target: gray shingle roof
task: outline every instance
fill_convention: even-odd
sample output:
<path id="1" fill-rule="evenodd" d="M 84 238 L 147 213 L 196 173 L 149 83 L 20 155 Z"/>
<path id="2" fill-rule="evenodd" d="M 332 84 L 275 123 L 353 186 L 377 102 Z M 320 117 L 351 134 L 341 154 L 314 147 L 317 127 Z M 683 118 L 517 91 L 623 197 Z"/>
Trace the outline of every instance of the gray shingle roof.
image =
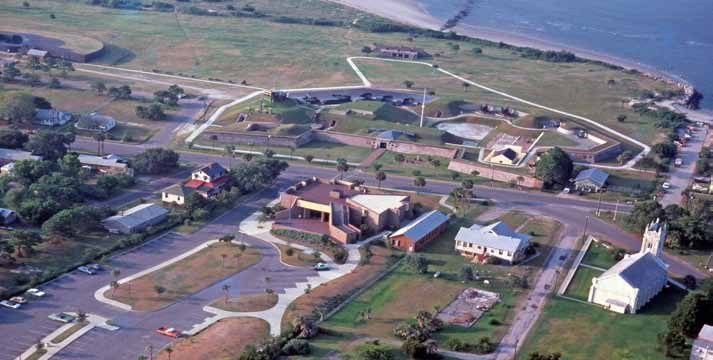
<path id="1" fill-rule="evenodd" d="M 389 140 L 395 140 L 399 138 L 402 134 L 400 131 L 390 130 L 382 132 L 377 136 L 378 139 Z"/>
<path id="2" fill-rule="evenodd" d="M 644 288 L 649 284 L 653 284 L 662 276 L 666 276 L 667 270 L 666 265 L 658 258 L 654 255 L 648 252 L 638 253 L 626 257 L 620 261 L 608 270 L 598 277 L 600 280 L 616 276 L 621 276 L 621 278 L 634 288 Z"/>
<path id="3" fill-rule="evenodd" d="M 581 171 L 577 176 L 575 182 L 585 181 L 589 181 L 595 184 L 600 187 L 604 186 L 609 176 L 609 174 L 601 170 L 595 168 L 592 168 Z"/>
<path id="4" fill-rule="evenodd" d="M 448 221 L 448 216 L 436 210 L 434 210 L 423 214 L 409 223 L 409 224 L 401 228 L 389 236 L 392 237 L 404 235 L 416 243 L 434 230 Z"/>
<path id="5" fill-rule="evenodd" d="M 119 223 L 130 229 L 140 226 L 152 220 L 167 214 L 168 210 L 158 205 L 151 203 L 147 203 L 136 206 L 119 214 L 109 217 L 102 222 L 114 222 Z"/>
<path id="6" fill-rule="evenodd" d="M 502 220 L 487 226 L 483 226 L 475 224 L 469 228 L 462 227 L 456 235 L 455 240 L 491 248 L 507 251 L 514 253 L 520 248 L 526 246 L 529 242 L 530 236 L 512 231 Z"/>

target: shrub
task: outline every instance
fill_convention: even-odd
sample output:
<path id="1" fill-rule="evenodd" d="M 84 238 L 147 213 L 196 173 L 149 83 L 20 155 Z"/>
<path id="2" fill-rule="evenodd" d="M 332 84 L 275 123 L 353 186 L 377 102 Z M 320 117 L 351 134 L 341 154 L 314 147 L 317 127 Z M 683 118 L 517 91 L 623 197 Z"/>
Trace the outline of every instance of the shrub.
<path id="1" fill-rule="evenodd" d="M 285 251 L 285 254 L 288 256 L 293 256 L 294 254 L 294 249 L 292 247 L 288 247 Z"/>
<path id="2" fill-rule="evenodd" d="M 287 356 L 294 355 L 307 355 L 311 352 L 311 348 L 309 342 L 305 340 L 301 339 L 292 339 L 287 342 L 282 348 L 282 354 Z"/>

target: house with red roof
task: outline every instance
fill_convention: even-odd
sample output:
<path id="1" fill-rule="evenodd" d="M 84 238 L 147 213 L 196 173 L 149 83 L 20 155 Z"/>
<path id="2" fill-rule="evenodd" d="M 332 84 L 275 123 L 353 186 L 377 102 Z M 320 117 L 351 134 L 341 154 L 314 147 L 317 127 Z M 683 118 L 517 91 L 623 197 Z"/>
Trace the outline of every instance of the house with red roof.
<path id="1" fill-rule="evenodd" d="M 201 167 L 193 171 L 189 180 L 182 185 L 178 184 L 168 187 L 162 191 L 162 200 L 167 203 L 174 203 L 178 205 L 183 205 L 187 196 L 191 193 L 195 192 L 208 199 L 212 199 L 227 188 L 229 180 L 229 171 L 216 162 L 212 162 Z"/>

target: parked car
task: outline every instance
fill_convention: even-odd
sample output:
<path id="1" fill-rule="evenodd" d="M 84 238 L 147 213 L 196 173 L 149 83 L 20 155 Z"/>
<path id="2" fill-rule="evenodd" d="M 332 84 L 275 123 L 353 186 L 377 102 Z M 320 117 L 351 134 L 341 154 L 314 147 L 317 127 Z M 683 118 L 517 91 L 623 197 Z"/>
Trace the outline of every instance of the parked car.
<path id="1" fill-rule="evenodd" d="M 63 312 L 61 313 L 54 313 L 49 315 L 48 318 L 54 321 L 60 322 L 63 323 L 69 323 L 75 320 L 75 316 Z"/>
<path id="2" fill-rule="evenodd" d="M 665 182 L 662 184 L 662 188 L 665 189 L 669 189 L 671 188 L 671 184 L 669 182 Z"/>
<path id="3" fill-rule="evenodd" d="M 9 299 L 12 302 L 18 303 L 19 304 L 23 304 L 27 303 L 27 298 L 26 298 L 22 296 L 15 296 Z"/>
<path id="4" fill-rule="evenodd" d="M 26 291 L 27 294 L 37 297 L 43 297 L 47 294 L 45 292 L 40 290 L 36 288 L 31 288 Z"/>
<path id="5" fill-rule="evenodd" d="M 1 302 L 0 300 L 0 305 L 1 305 L 8 308 L 15 309 L 19 309 L 21 306 L 21 304 L 8 300 L 2 300 Z"/>
<path id="6" fill-rule="evenodd" d="M 322 271 L 329 270 L 329 266 L 326 263 L 320 262 L 314 266 L 314 269 L 318 271 Z"/>
<path id="7" fill-rule="evenodd" d="M 102 268 L 99 264 L 95 263 L 93 263 L 88 265 L 86 266 L 96 272 L 102 270 Z"/>
<path id="8" fill-rule="evenodd" d="M 682 166 L 683 165 L 683 161 L 682 158 L 676 158 L 674 162 L 674 165 L 678 167 Z"/>
<path id="9" fill-rule="evenodd" d="M 178 331 L 174 328 L 161 327 L 156 330 L 159 334 L 175 338 L 178 338 L 180 335 Z"/>
<path id="10" fill-rule="evenodd" d="M 97 272 L 91 268 L 90 268 L 87 266 L 80 266 L 76 269 L 79 270 L 79 271 L 89 275 L 93 275 Z"/>

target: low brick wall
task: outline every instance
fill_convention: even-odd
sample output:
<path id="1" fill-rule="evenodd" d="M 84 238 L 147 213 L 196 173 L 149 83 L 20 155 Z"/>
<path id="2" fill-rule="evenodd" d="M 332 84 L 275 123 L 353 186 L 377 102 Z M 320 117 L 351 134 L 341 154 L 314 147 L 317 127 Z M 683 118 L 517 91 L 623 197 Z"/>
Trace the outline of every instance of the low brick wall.
<path id="1" fill-rule="evenodd" d="M 229 132 L 211 131 L 206 131 L 203 135 L 204 139 L 210 139 L 213 135 L 217 136 L 216 142 L 234 144 L 261 146 L 268 146 L 268 138 L 267 134 L 254 134 Z M 269 139 L 269 145 L 281 147 L 292 147 L 297 148 L 312 141 L 312 131 L 310 130 L 298 136 L 271 136 Z"/>
<path id="2" fill-rule="evenodd" d="M 520 175 L 501 170 L 497 168 L 460 160 L 451 160 L 447 169 L 454 171 L 467 174 L 470 174 L 474 171 L 478 171 L 480 177 L 491 179 L 502 182 L 511 182 L 512 180 L 517 181 L 518 176 L 522 176 L 524 180 L 519 184 L 522 186 L 532 188 L 542 188 L 543 185 L 542 181 L 532 176 L 526 175 Z"/>

